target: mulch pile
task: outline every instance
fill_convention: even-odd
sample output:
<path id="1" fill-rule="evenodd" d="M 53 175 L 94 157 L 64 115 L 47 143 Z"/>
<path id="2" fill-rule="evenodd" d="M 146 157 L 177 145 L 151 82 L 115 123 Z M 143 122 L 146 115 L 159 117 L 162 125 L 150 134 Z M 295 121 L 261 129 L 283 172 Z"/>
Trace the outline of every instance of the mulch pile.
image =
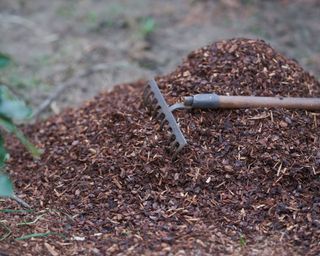
<path id="1" fill-rule="evenodd" d="M 10 140 L 11 159 L 9 168 L 17 189 L 35 209 L 32 213 L 0 213 L 0 217 L 12 231 L 11 235 L 3 241 L 0 247 L 5 251 L 36 255 L 59 255 L 152 254 L 165 255 L 170 253 L 179 255 L 230 254 L 271 255 L 302 253 L 310 256 L 320 252 L 320 113 L 300 110 L 268 109 L 202 111 L 198 110 L 182 111 L 175 113 L 189 144 L 177 160 L 173 162 L 167 151 L 168 137 L 166 133 L 158 130 L 159 124 L 148 116 L 142 104 L 141 96 L 145 82 L 139 82 L 116 86 L 112 92 L 102 94 L 79 109 L 69 110 L 60 115 L 26 128 L 27 133 L 45 152 L 39 161 L 34 162 L 15 140 Z M 310 97 L 320 96 L 320 84 L 294 61 L 287 59 L 261 40 L 234 39 L 218 42 L 193 52 L 187 58 L 173 73 L 156 79 L 167 101 L 172 104 L 185 96 L 203 92 L 214 92 L 225 95 L 295 96 Z M 45 233 L 49 236 L 16 241 L 15 238 L 32 233 Z M 9 200 L 1 202 L 1 208 L 19 208 Z M 16 225 L 25 220 L 36 222 L 30 225 Z M 0 227 L 0 231 L 7 232 L 5 228 Z"/>

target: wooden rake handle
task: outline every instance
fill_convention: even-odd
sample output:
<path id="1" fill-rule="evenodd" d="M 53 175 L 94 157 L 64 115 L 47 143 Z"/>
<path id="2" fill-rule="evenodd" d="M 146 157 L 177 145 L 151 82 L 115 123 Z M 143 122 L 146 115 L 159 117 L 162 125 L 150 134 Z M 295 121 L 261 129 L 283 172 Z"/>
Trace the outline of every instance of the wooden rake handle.
<path id="1" fill-rule="evenodd" d="M 249 108 L 260 108 L 264 107 L 271 108 L 302 109 L 307 110 L 320 110 L 320 98 L 309 98 L 287 97 L 271 97 L 249 96 L 221 96 L 214 94 L 197 94 L 197 95 L 185 97 L 185 101 L 184 102 L 185 106 L 193 108 L 219 108 L 226 109 Z"/>

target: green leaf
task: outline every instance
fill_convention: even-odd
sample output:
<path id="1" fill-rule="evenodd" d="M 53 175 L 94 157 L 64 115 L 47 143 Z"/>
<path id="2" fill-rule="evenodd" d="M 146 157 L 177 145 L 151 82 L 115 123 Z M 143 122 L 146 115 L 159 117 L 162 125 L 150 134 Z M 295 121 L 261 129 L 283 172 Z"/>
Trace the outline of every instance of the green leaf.
<path id="1" fill-rule="evenodd" d="M 31 109 L 27 107 L 25 103 L 22 101 L 15 98 L 10 92 L 6 86 L 0 86 L 0 115 L 6 116 L 8 118 L 15 120 L 23 120 L 28 118 L 31 117 Z"/>
<path id="2" fill-rule="evenodd" d="M 150 35 L 154 31 L 155 27 L 155 21 L 152 17 L 148 17 L 144 19 L 143 18 L 141 25 L 141 30 L 144 37 L 146 37 Z"/>
<path id="3" fill-rule="evenodd" d="M 11 63 L 11 59 L 9 55 L 5 54 L 0 52 L 0 69 L 2 69 L 6 67 Z"/>
<path id="4" fill-rule="evenodd" d="M 4 147 L 4 140 L 2 135 L 0 133 L 0 169 L 4 167 L 5 162 L 7 159 L 7 153 Z"/>
<path id="5" fill-rule="evenodd" d="M 0 212 L 3 213 L 29 213 L 35 211 L 31 209 L 0 209 Z"/>
<path id="6" fill-rule="evenodd" d="M 15 135 L 20 141 L 27 149 L 31 154 L 33 157 L 38 158 L 40 157 L 43 152 L 41 149 L 39 149 L 33 145 L 21 131 L 17 129 L 15 133 L 14 133 Z"/>
<path id="7" fill-rule="evenodd" d="M 0 196 L 5 197 L 12 197 L 14 195 L 13 186 L 9 178 L 6 174 L 2 173 L 0 173 Z"/>
<path id="8" fill-rule="evenodd" d="M 31 115 L 31 109 L 28 108 L 24 102 L 20 101 L 5 101 L 1 103 L 0 104 L 0 114 L 11 118 L 15 120 L 23 120 L 29 118 Z"/>
<path id="9" fill-rule="evenodd" d="M 1 126 L 8 132 L 14 134 L 27 149 L 31 154 L 32 156 L 37 158 L 38 156 L 39 158 L 42 153 L 42 151 L 34 146 L 20 130 L 14 125 L 12 121 L 4 116 L 1 116 L 0 114 L 0 126 Z"/>
<path id="10" fill-rule="evenodd" d="M 17 128 L 16 127 L 13 123 L 12 120 L 11 120 L 7 117 L 0 114 L 0 126 L 2 126 L 6 131 L 10 133 L 14 133 Z"/>
<path id="11" fill-rule="evenodd" d="M 246 242 L 247 244 L 245 237 L 242 235 L 240 235 L 240 237 L 239 242 L 241 247 L 242 247 L 246 246 Z"/>

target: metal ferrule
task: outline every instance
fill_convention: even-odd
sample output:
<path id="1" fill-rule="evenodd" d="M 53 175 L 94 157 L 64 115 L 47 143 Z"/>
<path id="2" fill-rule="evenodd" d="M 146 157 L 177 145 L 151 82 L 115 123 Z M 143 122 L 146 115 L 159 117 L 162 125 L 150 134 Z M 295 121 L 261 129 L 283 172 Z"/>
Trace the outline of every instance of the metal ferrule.
<path id="1" fill-rule="evenodd" d="M 194 108 L 218 108 L 219 106 L 219 96 L 215 94 L 197 94 L 197 95 L 185 97 L 184 104 L 189 107 Z"/>

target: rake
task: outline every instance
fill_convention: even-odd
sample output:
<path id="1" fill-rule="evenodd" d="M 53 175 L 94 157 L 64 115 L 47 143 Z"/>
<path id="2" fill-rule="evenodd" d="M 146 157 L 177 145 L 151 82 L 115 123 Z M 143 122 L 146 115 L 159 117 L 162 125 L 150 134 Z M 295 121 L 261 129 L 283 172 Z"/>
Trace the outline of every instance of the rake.
<path id="1" fill-rule="evenodd" d="M 300 109 L 307 110 L 320 110 L 320 98 L 309 98 L 287 97 L 271 97 L 249 96 L 221 96 L 213 93 L 199 94 L 185 97 L 183 102 L 174 104 L 169 106 L 166 102 L 155 80 L 148 81 L 143 93 L 143 101 L 153 118 L 160 121 L 160 129 L 166 126 L 170 134 L 170 144 L 169 151 L 172 155 L 174 159 L 176 158 L 178 153 L 187 145 L 187 141 L 184 136 L 172 112 L 178 109 L 190 109 L 194 108 L 207 109 L 228 109 L 251 108 L 264 108 L 262 107 L 273 108 Z"/>

